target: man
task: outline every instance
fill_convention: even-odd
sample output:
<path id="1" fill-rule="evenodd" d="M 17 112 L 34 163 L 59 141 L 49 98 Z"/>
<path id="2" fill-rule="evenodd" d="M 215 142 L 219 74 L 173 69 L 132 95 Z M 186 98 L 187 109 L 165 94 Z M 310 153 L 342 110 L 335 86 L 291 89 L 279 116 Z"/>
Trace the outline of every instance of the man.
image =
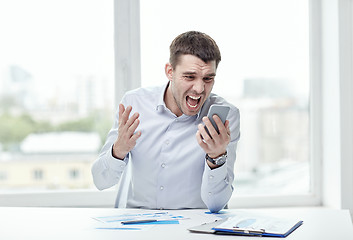
<path id="1" fill-rule="evenodd" d="M 169 81 L 165 86 L 150 88 L 142 88 L 126 93 L 121 102 L 118 115 L 99 156 L 92 166 L 92 172 L 95 185 L 101 190 L 108 188 L 118 183 L 127 165 L 131 165 L 131 176 L 126 207 L 157 209 L 207 208 L 212 212 L 216 212 L 225 207 L 231 196 L 233 190 L 232 183 L 234 179 L 234 164 L 236 156 L 236 146 L 239 139 L 239 112 L 237 108 L 211 92 L 215 81 L 217 66 L 221 59 L 220 51 L 214 40 L 206 34 L 194 31 L 190 31 L 182 34 L 174 39 L 170 47 L 170 59 L 165 68 L 165 73 Z M 225 125 L 217 115 L 213 116 L 219 130 L 219 135 L 206 115 L 212 104 L 231 106 Z M 119 195 L 115 206 L 119 207 Z M 204 125 L 208 128 L 210 135 L 206 132 Z"/>

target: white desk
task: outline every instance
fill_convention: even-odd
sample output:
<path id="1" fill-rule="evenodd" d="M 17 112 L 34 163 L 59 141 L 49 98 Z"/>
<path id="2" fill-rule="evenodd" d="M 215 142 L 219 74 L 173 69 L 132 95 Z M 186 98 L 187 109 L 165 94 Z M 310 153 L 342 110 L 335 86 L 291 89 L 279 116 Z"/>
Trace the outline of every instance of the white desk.
<path id="1" fill-rule="evenodd" d="M 0 207 L 0 239 L 9 240 L 35 240 L 44 239 L 49 240 L 56 239 L 75 240 L 82 239 L 86 240 L 95 239 L 107 240 L 114 239 L 131 240 L 140 239 L 187 240 L 200 239 L 204 240 L 211 239 L 261 239 L 257 237 L 224 236 L 220 235 L 190 233 L 186 228 L 201 224 L 206 221 L 210 220 L 210 214 L 204 214 L 205 210 L 190 210 L 168 211 L 168 212 L 182 215 L 191 219 L 180 221 L 180 224 L 166 225 L 156 225 L 150 229 L 141 231 L 121 230 L 101 230 L 95 229 L 98 222 L 91 217 L 104 216 L 126 213 L 127 211 L 133 213 L 140 212 L 136 209 L 119 209 L 77 208 L 29 208 L 7 207 Z M 275 216 L 281 216 L 298 217 L 305 222 L 285 239 L 306 240 L 332 240 L 336 239 L 343 240 L 353 240 L 353 229 L 350 215 L 347 210 L 337 210 L 318 208 L 294 208 L 290 209 L 247 209 L 255 212 L 269 214 Z M 266 238 L 267 239 L 279 239 L 277 238 Z M 230 212 L 235 210 L 226 210 Z"/>

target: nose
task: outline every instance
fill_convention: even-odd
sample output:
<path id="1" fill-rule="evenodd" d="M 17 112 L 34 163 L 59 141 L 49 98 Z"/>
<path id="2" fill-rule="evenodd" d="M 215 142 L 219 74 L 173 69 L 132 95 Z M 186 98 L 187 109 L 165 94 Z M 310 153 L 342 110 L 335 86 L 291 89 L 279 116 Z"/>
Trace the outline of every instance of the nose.
<path id="1" fill-rule="evenodd" d="M 205 84 L 203 80 L 201 79 L 197 79 L 194 83 L 193 88 L 196 93 L 199 94 L 203 93 L 205 88 Z"/>

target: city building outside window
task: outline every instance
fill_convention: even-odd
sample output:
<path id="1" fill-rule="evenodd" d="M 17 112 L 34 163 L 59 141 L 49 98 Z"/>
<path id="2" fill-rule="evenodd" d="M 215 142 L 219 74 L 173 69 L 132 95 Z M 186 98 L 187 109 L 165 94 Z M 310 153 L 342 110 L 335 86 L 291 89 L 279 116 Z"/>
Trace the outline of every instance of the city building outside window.
<path id="1" fill-rule="evenodd" d="M 69 175 L 70 179 L 77 179 L 81 176 L 80 175 L 79 173 L 80 173 L 78 169 L 72 169 L 69 171 Z"/>
<path id="2" fill-rule="evenodd" d="M 44 177 L 44 175 L 43 170 L 39 169 L 35 169 L 34 171 L 33 169 L 33 179 L 38 180 L 38 181 L 43 179 Z"/>
<path id="3" fill-rule="evenodd" d="M 78 189 L 94 189 L 90 171 L 91 165 L 98 153 L 112 124 L 114 113 L 114 39 L 113 16 L 114 12 L 113 1 L 83 0 L 73 1 L 17 0 L 11 1 L 0 1 L 0 27 L 1 31 L 0 56 L 0 166 L 1 172 L 0 193 L 19 193 L 24 191 Z M 80 178 L 80 181 L 68 181 L 68 171 L 70 180 Z M 79 165 L 80 171 L 74 169 Z M 37 180 L 32 182 L 31 177 Z"/>

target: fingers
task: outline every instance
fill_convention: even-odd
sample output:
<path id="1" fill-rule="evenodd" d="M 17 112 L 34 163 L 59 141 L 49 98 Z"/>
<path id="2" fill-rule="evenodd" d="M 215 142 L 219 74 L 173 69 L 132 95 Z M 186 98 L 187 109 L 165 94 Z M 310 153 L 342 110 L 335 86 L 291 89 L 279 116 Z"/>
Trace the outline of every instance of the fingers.
<path id="1" fill-rule="evenodd" d="M 207 142 L 209 143 L 213 140 L 211 132 L 209 135 L 207 132 L 205 128 L 205 125 L 201 124 L 199 124 L 198 127 L 198 131 L 200 135 L 201 139 L 202 137 L 203 142 Z M 212 129 L 206 126 L 209 132 L 211 131 L 212 133 Z M 211 126 L 213 129 L 214 130 L 213 126 Z"/>
<path id="2" fill-rule="evenodd" d="M 134 133 L 130 139 L 131 143 L 134 145 L 135 145 L 137 140 L 141 135 L 141 131 L 136 132 L 135 135 Z"/>
<path id="3" fill-rule="evenodd" d="M 209 133 L 210 137 L 211 138 L 213 139 L 218 137 L 218 133 L 214 127 L 213 126 L 211 122 L 208 117 L 203 117 L 202 119 L 205 125 L 206 126 Z M 203 134 L 202 133 L 202 137 L 206 138 L 207 137 Z M 221 124 L 223 125 L 222 122 Z M 207 131 L 206 132 L 207 134 Z"/>
<path id="4" fill-rule="evenodd" d="M 132 107 L 130 106 L 126 107 L 126 110 L 123 104 L 119 104 L 119 131 L 121 132 L 125 132 L 129 133 L 129 137 L 131 137 L 134 132 L 139 124 L 139 119 L 138 121 L 139 113 L 134 113 L 129 119 L 129 116 L 132 110 Z"/>
<path id="5" fill-rule="evenodd" d="M 132 110 L 132 107 L 131 106 L 127 106 L 126 109 L 125 109 L 123 104 L 119 104 L 119 125 L 125 125 L 127 121 Z"/>
<path id="6" fill-rule="evenodd" d="M 219 130 L 219 136 L 224 139 L 228 139 L 230 137 L 229 120 L 226 120 L 224 124 L 222 122 L 220 118 L 216 115 L 214 115 L 213 118 L 216 123 Z"/>
<path id="7" fill-rule="evenodd" d="M 127 121 L 125 126 L 127 130 L 128 135 L 131 137 L 137 128 L 139 124 L 139 118 L 138 120 L 139 115 L 138 113 L 134 113 L 132 117 Z"/>
<path id="8" fill-rule="evenodd" d="M 122 112 L 121 116 L 121 120 L 119 124 L 119 135 L 122 135 L 126 137 L 124 138 L 129 138 L 125 140 L 128 140 L 133 136 L 140 122 L 138 118 L 139 118 L 139 113 L 134 113 L 129 119 L 129 116 L 132 110 L 132 108 L 133 107 L 129 106 Z"/>
<path id="9" fill-rule="evenodd" d="M 226 129 L 227 135 L 230 136 L 230 129 L 229 124 L 229 120 L 226 120 L 225 123 L 225 125 L 224 125 Z"/>
<path id="10" fill-rule="evenodd" d="M 196 134 L 196 138 L 199 145 L 207 152 L 206 150 L 208 147 L 208 146 L 205 142 L 203 138 L 201 136 L 200 130 L 198 130 Z"/>
<path id="11" fill-rule="evenodd" d="M 213 118 L 219 130 L 219 134 L 213 126 L 210 120 L 206 117 L 203 118 L 204 125 L 199 123 L 198 130 L 196 134 L 196 138 L 199 144 L 203 149 L 207 153 L 211 156 L 218 156 L 224 153 L 230 141 L 230 135 L 229 122 L 227 119 L 224 124 L 223 124 L 220 118 L 216 115 L 214 115 Z M 209 133 L 209 135 L 205 128 L 206 126 Z"/>
<path id="12" fill-rule="evenodd" d="M 137 139 L 142 135 L 140 131 L 136 132 L 140 122 L 139 117 L 139 113 L 135 113 L 130 117 L 129 117 L 132 110 L 132 106 L 128 106 L 125 108 L 123 104 L 119 104 L 119 117 L 118 136 L 113 146 L 113 155 L 119 159 L 123 159 L 130 150 L 133 149 L 136 144 Z"/>
<path id="13" fill-rule="evenodd" d="M 123 104 L 119 104 L 119 119 L 121 119 L 122 115 L 125 110 L 125 108 Z"/>

